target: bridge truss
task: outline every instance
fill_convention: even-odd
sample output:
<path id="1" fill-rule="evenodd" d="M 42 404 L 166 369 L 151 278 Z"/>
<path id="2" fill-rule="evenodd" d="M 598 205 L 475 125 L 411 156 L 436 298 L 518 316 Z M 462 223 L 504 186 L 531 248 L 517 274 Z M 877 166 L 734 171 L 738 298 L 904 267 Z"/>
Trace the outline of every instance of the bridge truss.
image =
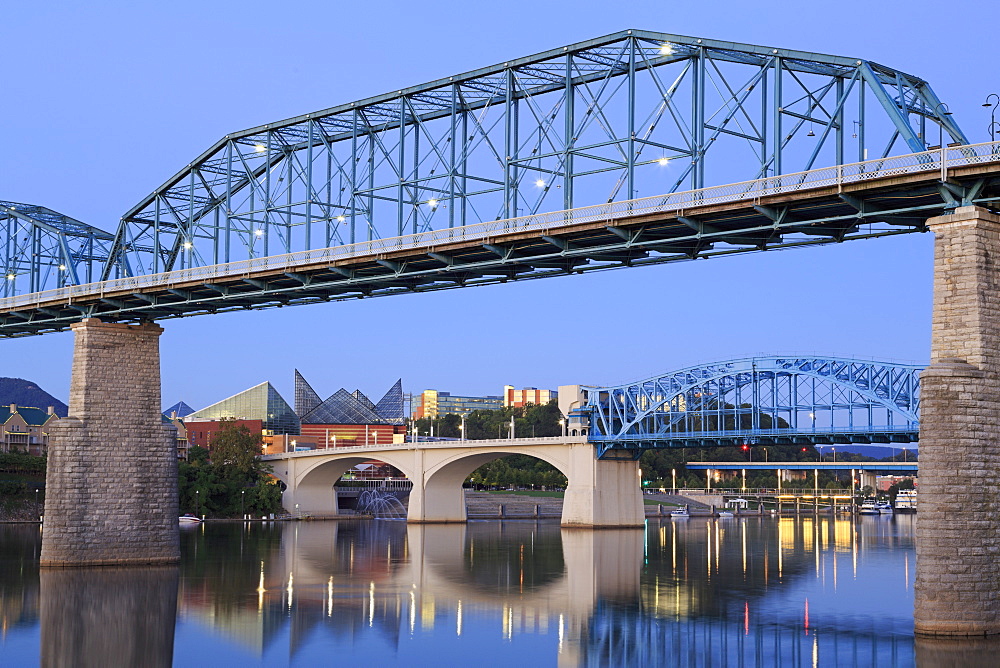
<path id="1" fill-rule="evenodd" d="M 0 286 L 0 298 L 17 294 L 37 292 L 47 287 L 55 288 L 92 282 L 98 280 L 109 257 L 114 237 L 109 233 L 42 206 L 0 200 L 0 259 L 3 276 Z"/>
<path id="2" fill-rule="evenodd" d="M 866 60 L 636 30 L 629 30 L 401 90 L 227 135 L 123 215 L 104 277 L 133 276 L 369 241 L 583 206 L 776 175 L 890 155 L 925 151 L 939 137 L 964 144 L 969 142 L 925 80 Z"/>
<path id="3" fill-rule="evenodd" d="M 919 428 L 919 374 L 923 366 L 845 359 L 805 357 L 754 357 L 683 369 L 623 386 L 585 389 L 585 414 L 589 415 L 589 440 L 597 446 L 598 456 L 606 458 L 638 457 L 643 450 L 653 448 L 764 445 L 863 443 L 903 443 L 917 440 Z"/>

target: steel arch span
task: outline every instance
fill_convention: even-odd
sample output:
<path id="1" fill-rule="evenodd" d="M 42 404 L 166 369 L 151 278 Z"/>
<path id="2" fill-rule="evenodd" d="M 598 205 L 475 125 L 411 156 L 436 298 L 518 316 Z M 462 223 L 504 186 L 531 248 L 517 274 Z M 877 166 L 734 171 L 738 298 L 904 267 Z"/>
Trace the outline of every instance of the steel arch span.
<path id="1" fill-rule="evenodd" d="M 88 283 L 98 280 L 111 252 L 113 235 L 66 215 L 38 205 L 0 200 L 0 260 L 4 274 L 0 288 L 0 297 Z"/>
<path id="2" fill-rule="evenodd" d="M 839 358 L 769 356 L 747 358 L 690 367 L 618 387 L 585 387 L 583 412 L 589 419 L 589 440 L 596 445 L 598 457 L 637 456 L 648 448 L 766 444 L 896 443 L 916 441 L 919 433 L 919 374 L 925 366 Z"/>
<path id="3" fill-rule="evenodd" d="M 932 138 L 968 145 L 969 141 L 925 80 L 869 60 L 639 30 L 628 30 L 226 135 L 124 214 L 103 279 L 142 275 L 357 243 L 621 201 L 767 177 L 898 154 L 926 152 Z M 784 214 L 771 210 L 775 223 Z"/>

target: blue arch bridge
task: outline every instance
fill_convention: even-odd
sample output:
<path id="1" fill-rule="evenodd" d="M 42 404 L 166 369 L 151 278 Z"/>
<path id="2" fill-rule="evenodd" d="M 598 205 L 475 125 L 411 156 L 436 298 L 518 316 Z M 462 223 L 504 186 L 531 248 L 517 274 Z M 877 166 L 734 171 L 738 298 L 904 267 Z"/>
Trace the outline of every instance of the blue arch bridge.
<path id="1" fill-rule="evenodd" d="M 606 459 L 635 459 L 646 449 L 662 448 L 761 445 L 895 444 L 919 440 L 919 375 L 924 366 L 851 359 L 811 357 L 759 356 L 689 367 L 620 386 L 608 387 L 573 386 L 561 388 L 561 403 L 569 414 L 568 435 L 584 435 L 596 446 L 598 457 Z"/>

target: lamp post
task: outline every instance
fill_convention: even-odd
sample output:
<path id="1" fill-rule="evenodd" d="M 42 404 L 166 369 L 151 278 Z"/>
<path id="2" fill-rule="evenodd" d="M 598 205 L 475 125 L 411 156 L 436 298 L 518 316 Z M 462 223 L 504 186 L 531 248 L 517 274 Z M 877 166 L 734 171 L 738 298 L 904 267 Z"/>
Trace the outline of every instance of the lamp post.
<path id="1" fill-rule="evenodd" d="M 35 504 L 36 512 L 39 510 L 38 505 L 38 496 L 40 489 L 36 486 L 35 493 Z"/>
<path id="2" fill-rule="evenodd" d="M 463 441 L 466 440 L 466 415 L 462 413 L 461 418 L 461 423 L 460 427 L 461 433 L 461 437 Z"/>
<path id="3" fill-rule="evenodd" d="M 244 521 L 246 519 L 245 508 L 245 490 L 241 490 L 241 517 Z"/>
<path id="4" fill-rule="evenodd" d="M 672 469 L 672 493 L 676 494 L 676 469 Z"/>
<path id="5" fill-rule="evenodd" d="M 997 111 L 1000 106 L 1000 95 L 991 92 L 987 97 L 982 106 L 985 107 L 992 107 L 991 114 L 991 121 L 988 130 L 990 137 L 990 141 L 996 141 L 996 135 L 998 130 L 1000 130 L 1000 124 L 996 120 L 996 115 Z M 996 98 L 996 102 L 991 104 L 990 100 L 992 98 Z"/>
<path id="6" fill-rule="evenodd" d="M 560 418 L 558 422 L 560 426 L 561 434 L 564 438 L 566 435 L 566 422 L 564 418 Z"/>
<path id="7" fill-rule="evenodd" d="M 942 107 L 944 111 L 938 120 L 939 130 L 939 148 L 941 152 L 941 177 L 940 179 L 943 183 L 947 178 L 947 156 L 946 147 L 943 142 L 944 116 L 952 115 L 948 106 L 945 102 L 941 102 L 934 106 L 935 115 Z"/>
<path id="8" fill-rule="evenodd" d="M 196 505 L 197 513 L 198 515 L 202 515 L 200 503 L 200 490 L 196 490 Z"/>

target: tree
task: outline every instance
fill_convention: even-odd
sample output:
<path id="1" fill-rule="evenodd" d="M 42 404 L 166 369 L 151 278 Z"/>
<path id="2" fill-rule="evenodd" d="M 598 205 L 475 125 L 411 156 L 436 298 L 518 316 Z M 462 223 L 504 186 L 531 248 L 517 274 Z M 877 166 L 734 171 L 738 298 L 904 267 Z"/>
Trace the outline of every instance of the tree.
<path id="1" fill-rule="evenodd" d="M 256 515 L 281 512 L 281 487 L 271 475 L 271 468 L 259 460 L 262 443 L 261 435 L 250 432 L 244 425 L 239 425 L 234 421 L 224 421 L 222 427 L 212 439 L 209 450 L 196 446 L 190 449 L 187 461 L 180 463 L 178 484 L 182 511 L 212 516 L 235 517 L 243 513 Z"/>

